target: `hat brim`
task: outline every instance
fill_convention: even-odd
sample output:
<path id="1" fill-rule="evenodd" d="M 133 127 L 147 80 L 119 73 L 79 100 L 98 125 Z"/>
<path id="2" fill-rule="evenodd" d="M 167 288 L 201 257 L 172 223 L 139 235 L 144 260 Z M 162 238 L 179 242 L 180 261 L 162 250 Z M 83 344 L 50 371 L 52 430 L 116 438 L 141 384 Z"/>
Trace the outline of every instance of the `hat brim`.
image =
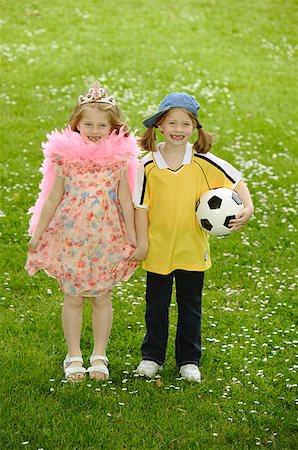
<path id="1" fill-rule="evenodd" d="M 160 116 L 165 112 L 172 108 L 176 108 L 173 106 L 168 106 L 170 107 L 165 108 L 157 113 L 149 117 L 142 122 L 143 125 L 148 128 L 153 128 L 157 121 Z"/>

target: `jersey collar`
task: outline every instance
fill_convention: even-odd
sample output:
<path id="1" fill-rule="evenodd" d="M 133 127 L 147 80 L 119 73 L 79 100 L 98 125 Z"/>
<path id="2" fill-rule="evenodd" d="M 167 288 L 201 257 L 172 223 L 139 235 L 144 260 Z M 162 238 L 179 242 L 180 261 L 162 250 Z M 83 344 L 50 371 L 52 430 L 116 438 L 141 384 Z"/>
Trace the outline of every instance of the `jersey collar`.
<path id="1" fill-rule="evenodd" d="M 165 144 L 161 143 L 157 145 L 157 149 L 156 151 L 152 153 L 154 158 L 155 162 L 159 169 L 166 169 L 170 167 L 168 165 L 162 156 L 160 150 Z M 193 150 L 192 151 L 192 146 L 193 145 L 188 142 L 187 143 L 186 148 L 183 160 L 181 164 L 181 166 L 186 164 L 190 164 L 192 160 Z"/>

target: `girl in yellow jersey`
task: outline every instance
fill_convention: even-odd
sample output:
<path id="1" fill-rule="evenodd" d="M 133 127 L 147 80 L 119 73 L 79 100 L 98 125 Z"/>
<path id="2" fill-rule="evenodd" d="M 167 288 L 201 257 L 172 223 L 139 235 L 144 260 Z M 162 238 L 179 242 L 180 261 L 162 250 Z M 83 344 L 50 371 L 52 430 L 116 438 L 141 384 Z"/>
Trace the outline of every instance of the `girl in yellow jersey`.
<path id="1" fill-rule="evenodd" d="M 189 381 L 201 381 L 199 366 L 201 354 L 201 304 L 204 273 L 211 265 L 210 252 L 207 233 L 198 225 L 195 214 L 196 205 L 202 194 L 208 190 L 223 187 L 235 189 L 242 198 L 245 209 L 229 224 L 234 232 L 247 223 L 253 212 L 253 205 L 249 191 L 240 174 L 232 165 L 210 153 L 213 137 L 203 129 L 198 120 L 199 105 L 195 98 L 183 92 L 168 94 L 160 103 L 157 113 L 151 116 L 142 123 L 148 128 L 140 140 L 141 147 L 148 152 L 141 162 L 133 195 L 133 202 L 137 212 L 135 216 L 138 244 L 133 255 L 134 259 L 143 261 L 143 267 L 147 272 L 146 305 L 146 333 L 142 345 L 142 359 L 136 372 L 151 378 L 161 371 L 165 358 L 168 335 L 168 310 L 171 299 L 173 281 L 175 277 L 178 312 L 178 319 L 176 335 L 176 362 L 180 375 Z M 165 141 L 157 145 L 155 131 L 157 127 L 163 135 Z M 193 146 L 188 141 L 196 129 L 199 136 Z"/>

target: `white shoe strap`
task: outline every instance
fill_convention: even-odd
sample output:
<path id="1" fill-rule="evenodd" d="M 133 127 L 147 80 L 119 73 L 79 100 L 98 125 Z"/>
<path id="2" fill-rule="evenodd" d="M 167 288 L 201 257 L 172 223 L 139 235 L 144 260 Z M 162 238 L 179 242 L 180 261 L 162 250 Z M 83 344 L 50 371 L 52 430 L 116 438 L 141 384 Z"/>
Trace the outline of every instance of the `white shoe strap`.
<path id="1" fill-rule="evenodd" d="M 65 370 L 66 377 L 67 376 L 72 375 L 78 373 L 83 373 L 83 374 L 87 372 L 87 371 L 84 367 L 78 366 L 74 367 L 67 367 Z"/>
<path id="2" fill-rule="evenodd" d="M 67 365 L 73 362 L 78 362 L 83 363 L 83 358 L 78 356 L 74 357 L 68 357 L 68 355 L 65 359 L 65 364 Z"/>
<path id="3" fill-rule="evenodd" d="M 108 376 L 109 376 L 109 371 L 107 366 L 103 364 L 96 366 L 90 366 L 87 370 L 88 373 L 102 373 Z"/>
<path id="4" fill-rule="evenodd" d="M 94 361 L 98 360 L 102 361 L 106 364 L 108 364 L 108 359 L 106 356 L 96 355 L 95 355 L 90 357 L 90 361 L 91 365 Z"/>

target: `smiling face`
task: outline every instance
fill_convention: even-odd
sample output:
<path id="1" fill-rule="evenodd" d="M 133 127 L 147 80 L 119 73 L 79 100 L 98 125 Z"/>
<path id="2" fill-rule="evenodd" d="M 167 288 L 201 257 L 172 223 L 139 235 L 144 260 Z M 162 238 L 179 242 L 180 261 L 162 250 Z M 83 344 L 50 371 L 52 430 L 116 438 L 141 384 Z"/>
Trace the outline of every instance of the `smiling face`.
<path id="1" fill-rule="evenodd" d="M 111 124 L 109 120 L 109 115 L 107 111 L 103 111 L 96 109 L 85 109 L 76 127 L 79 132 L 84 140 L 88 142 L 92 142 L 98 144 L 102 139 L 107 138 L 112 130 Z"/>
<path id="2" fill-rule="evenodd" d="M 190 137 L 191 137 L 195 127 L 194 123 L 189 113 L 181 109 L 173 109 L 168 113 L 167 113 L 158 127 L 164 135 L 164 138 L 167 143 L 174 145 L 182 145 L 186 144 Z"/>

